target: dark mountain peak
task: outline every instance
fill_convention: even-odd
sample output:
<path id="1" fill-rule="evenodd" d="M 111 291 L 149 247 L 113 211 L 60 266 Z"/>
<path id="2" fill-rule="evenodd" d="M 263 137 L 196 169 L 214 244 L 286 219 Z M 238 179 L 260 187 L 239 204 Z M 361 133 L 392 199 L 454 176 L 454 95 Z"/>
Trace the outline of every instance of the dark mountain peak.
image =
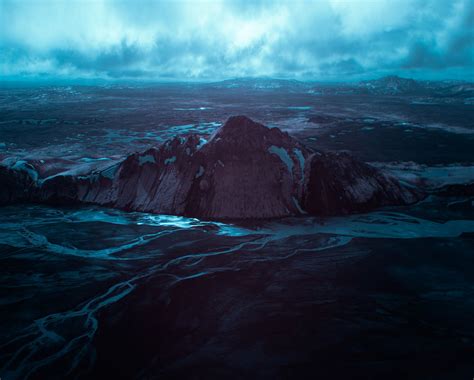
<path id="1" fill-rule="evenodd" d="M 237 116 L 231 116 L 222 127 L 216 130 L 211 138 L 212 145 L 216 143 L 241 146 L 244 150 L 257 147 L 262 148 L 270 144 L 278 144 L 279 146 L 291 144 L 298 144 L 288 134 L 275 127 L 273 128 L 269 128 L 253 120 L 246 116 L 241 115 Z"/>
<path id="2" fill-rule="evenodd" d="M 243 115 L 233 116 L 229 117 L 225 124 L 219 129 L 227 131 L 238 129 L 242 131 L 243 130 L 251 130 L 255 128 L 261 129 L 263 128 L 268 129 L 263 125 L 254 121 L 248 117 Z"/>
<path id="3" fill-rule="evenodd" d="M 0 189 L 0 203 L 11 203 L 20 200 L 49 203 L 80 203 L 104 205 L 129 210 L 218 219 L 271 218 L 305 214 L 324 215 L 367 211 L 379 206 L 405 204 L 417 201 L 421 196 L 417 191 L 405 187 L 394 178 L 369 165 L 359 161 L 345 153 L 315 153 L 278 128 L 269 128 L 244 116 L 233 116 L 203 145 L 201 136 L 176 137 L 159 146 L 140 153 L 135 153 L 101 170 L 79 175 L 74 171 L 39 181 L 31 176 L 32 167 L 16 163 L 10 167 L 0 167 L 0 180 L 7 185 Z"/>

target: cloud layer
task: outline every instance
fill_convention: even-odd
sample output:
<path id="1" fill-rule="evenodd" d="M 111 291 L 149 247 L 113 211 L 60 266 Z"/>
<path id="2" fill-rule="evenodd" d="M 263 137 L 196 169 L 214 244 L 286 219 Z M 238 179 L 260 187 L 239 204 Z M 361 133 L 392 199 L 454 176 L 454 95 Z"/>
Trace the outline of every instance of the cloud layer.
<path id="1" fill-rule="evenodd" d="M 331 0 L 309 1 L 162 1 L 140 0 L 129 1 L 95 0 L 91 1 L 27 0 L 20 1 L 0 0 L 0 73 L 5 78 L 45 77 L 60 78 L 103 78 L 163 80 L 211 80 L 247 76 L 271 76 L 315 80 L 348 80 L 394 73 L 416 77 L 472 79 L 474 67 L 474 2 L 470 0 L 377 0 L 353 1 Z"/>

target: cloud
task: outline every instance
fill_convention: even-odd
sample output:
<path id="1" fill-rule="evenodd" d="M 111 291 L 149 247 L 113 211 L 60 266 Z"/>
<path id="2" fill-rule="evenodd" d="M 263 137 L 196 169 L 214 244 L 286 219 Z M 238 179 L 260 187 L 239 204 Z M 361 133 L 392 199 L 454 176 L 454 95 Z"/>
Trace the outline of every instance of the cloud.
<path id="1" fill-rule="evenodd" d="M 0 0 L 0 74 L 4 77 L 33 77 L 38 76 L 88 78 L 120 78 L 209 80 L 243 76 L 275 76 L 304 79 L 350 80 L 357 77 L 371 77 L 386 73 L 468 77 L 474 70 L 474 6 L 471 0 L 397 0 L 360 1 L 338 0 L 300 1 L 162 1 L 140 0 L 130 1 L 96 0 L 92 1 L 66 0 L 20 1 Z"/>

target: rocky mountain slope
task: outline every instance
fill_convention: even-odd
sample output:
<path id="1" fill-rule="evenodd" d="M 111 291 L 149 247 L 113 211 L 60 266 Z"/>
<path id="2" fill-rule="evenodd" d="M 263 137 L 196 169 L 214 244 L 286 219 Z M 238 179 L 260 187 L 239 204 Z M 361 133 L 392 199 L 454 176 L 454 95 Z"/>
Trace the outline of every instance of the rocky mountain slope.
<path id="1" fill-rule="evenodd" d="M 231 117 L 207 141 L 197 135 L 190 135 L 186 138 L 176 137 L 159 146 L 140 153 L 135 153 L 104 169 L 85 174 L 58 174 L 45 178 L 39 178 L 40 168 L 26 162 L 0 167 L 0 180 L 4 185 L 0 190 L 0 202 L 4 204 L 19 201 L 28 201 L 58 204 L 84 203 L 101 205 L 128 210 L 190 216 L 214 219 L 270 218 L 308 214 L 319 215 L 332 215 L 367 211 L 380 206 L 406 204 L 416 202 L 421 196 L 417 190 L 403 186 L 393 177 L 344 153 L 327 153 L 312 151 L 277 128 L 268 128 L 244 116 Z"/>
<path id="2" fill-rule="evenodd" d="M 409 78 L 403 78 L 396 76 L 387 76 L 375 80 L 363 81 L 359 83 L 359 89 L 367 91 L 374 94 L 394 95 L 401 94 L 418 94 L 424 92 L 424 88 L 419 82 Z"/>

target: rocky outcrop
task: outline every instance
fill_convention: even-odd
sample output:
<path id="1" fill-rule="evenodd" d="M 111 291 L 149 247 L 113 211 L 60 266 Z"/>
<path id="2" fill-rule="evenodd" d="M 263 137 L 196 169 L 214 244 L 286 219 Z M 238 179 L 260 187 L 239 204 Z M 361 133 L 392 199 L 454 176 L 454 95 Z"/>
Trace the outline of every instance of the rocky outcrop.
<path id="1" fill-rule="evenodd" d="M 325 153 L 312 156 L 309 176 L 302 203 L 304 208 L 311 214 L 326 215 L 332 215 L 354 213 L 367 211 L 382 206 L 408 204 L 416 202 L 421 196 L 420 192 L 403 186 L 397 179 L 372 166 L 357 160 L 348 153 L 342 152 L 340 153 Z"/>
<path id="2" fill-rule="evenodd" d="M 449 184 L 442 187 L 434 191 L 435 194 L 441 196 L 456 196 L 469 197 L 474 196 L 474 182 L 469 183 L 461 184 Z"/>
<path id="3" fill-rule="evenodd" d="M 277 128 L 268 128 L 245 117 L 231 117 L 225 125 L 216 132 L 198 153 L 197 159 L 199 166 L 188 200 L 186 214 L 212 218 L 241 218 L 254 217 L 267 218 L 301 214 L 300 202 L 304 184 L 306 159 L 312 154 L 305 147 Z"/>
<path id="4" fill-rule="evenodd" d="M 218 219 L 271 218 L 307 214 L 328 215 L 367 211 L 380 206 L 404 204 L 415 202 L 421 197 L 415 190 L 402 186 L 396 179 L 369 165 L 358 161 L 346 153 L 324 153 L 312 151 L 277 128 L 268 128 L 244 116 L 236 116 L 231 118 L 206 141 L 200 136 L 177 137 L 156 148 L 152 148 L 142 153 L 135 153 L 109 167 L 84 175 L 59 174 L 43 179 L 34 178 L 34 168 L 22 174 L 27 177 L 18 178 L 18 171 L 5 168 L 0 173 L 9 185 L 9 193 L 18 190 L 19 194 L 27 194 L 22 200 L 51 203 L 83 203 L 96 204 L 130 210 Z M 2 194 L 0 200 L 4 203 L 11 202 L 11 196 Z"/>
<path id="5" fill-rule="evenodd" d="M 0 204 L 8 204 L 25 201 L 28 201 L 38 185 L 36 183 L 37 177 L 32 173 L 36 173 L 33 166 L 24 161 L 19 161 L 10 167 L 0 166 Z"/>

